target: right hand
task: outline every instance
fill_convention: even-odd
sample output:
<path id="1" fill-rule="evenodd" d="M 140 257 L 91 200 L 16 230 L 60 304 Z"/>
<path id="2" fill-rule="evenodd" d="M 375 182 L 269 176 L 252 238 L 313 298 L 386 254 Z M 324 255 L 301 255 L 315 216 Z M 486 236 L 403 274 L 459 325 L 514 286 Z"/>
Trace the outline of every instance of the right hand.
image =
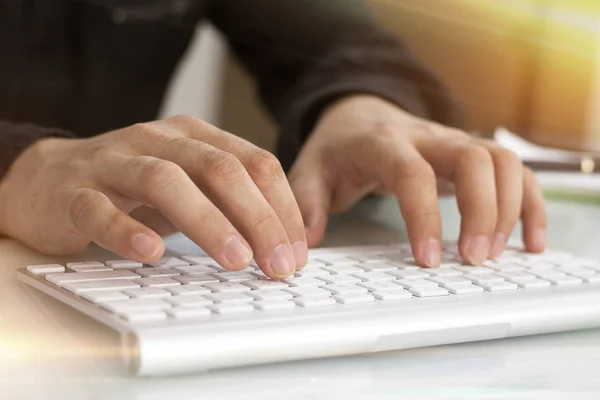
<path id="1" fill-rule="evenodd" d="M 285 175 L 276 157 L 244 140 L 193 117 L 179 116 L 162 121 L 143 123 L 87 139 L 42 139 L 24 151 L 13 164 L 10 171 L 0 183 L 0 232 L 17 239 L 37 250 L 50 254 L 63 255 L 82 251 L 91 241 L 124 257 L 143 262 L 155 261 L 164 254 L 164 244 L 158 233 L 130 216 L 133 211 L 148 207 L 154 209 L 203 249 L 227 270 L 242 270 L 254 259 L 267 276 L 278 279 L 286 277 L 307 263 L 307 245 L 302 217 Z"/>

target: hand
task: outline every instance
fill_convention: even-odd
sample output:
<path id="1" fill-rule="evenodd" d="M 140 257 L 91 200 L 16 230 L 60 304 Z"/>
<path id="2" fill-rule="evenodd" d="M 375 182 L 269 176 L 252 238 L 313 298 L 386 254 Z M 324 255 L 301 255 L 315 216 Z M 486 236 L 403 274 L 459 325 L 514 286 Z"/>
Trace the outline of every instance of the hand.
<path id="1" fill-rule="evenodd" d="M 395 194 L 405 221 L 415 257 L 421 266 L 435 267 L 440 264 L 442 227 L 438 206 L 438 180 L 447 180 L 455 185 L 459 209 L 462 219 L 459 247 L 461 256 L 469 263 L 477 265 L 489 258 L 496 258 L 503 250 L 507 240 L 519 218 L 523 221 L 524 240 L 528 251 L 539 252 L 544 249 L 546 220 L 543 198 L 531 171 L 524 167 L 516 155 L 489 141 L 470 137 L 466 133 L 417 118 L 381 99 L 370 96 L 356 96 L 340 101 L 324 112 L 288 176 L 307 226 L 309 247 L 319 244 L 323 237 L 329 213 L 347 210 L 366 194 L 377 191 L 387 191 Z"/>
<path id="2" fill-rule="evenodd" d="M 265 274 L 273 278 L 284 278 L 307 263 L 307 247 L 304 226 L 299 209 L 281 166 L 273 155 L 195 118 L 182 116 L 154 122 L 139 124 L 88 139 L 45 139 L 37 142 L 21 154 L 0 184 L 0 232 L 20 240 L 38 250 L 52 254 L 67 254 L 81 251 L 92 241 L 127 258 L 144 262 L 151 262 L 161 257 L 164 251 L 163 240 L 155 231 L 138 221 L 146 221 L 155 228 L 165 232 L 177 228 L 200 246 L 227 270 L 242 270 L 254 258 Z"/>

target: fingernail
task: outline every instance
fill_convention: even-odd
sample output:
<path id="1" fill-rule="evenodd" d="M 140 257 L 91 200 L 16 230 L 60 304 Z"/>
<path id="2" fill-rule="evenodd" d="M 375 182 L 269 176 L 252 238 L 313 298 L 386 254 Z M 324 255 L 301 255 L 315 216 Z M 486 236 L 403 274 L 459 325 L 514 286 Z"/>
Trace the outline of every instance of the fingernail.
<path id="1" fill-rule="evenodd" d="M 424 263 L 426 267 L 434 268 L 439 267 L 440 263 L 441 253 L 440 246 L 440 242 L 435 239 L 428 239 L 423 245 L 422 251 Z"/>
<path id="2" fill-rule="evenodd" d="M 506 243 L 507 238 L 505 234 L 498 232 L 496 234 L 495 232 L 492 242 L 492 244 L 489 256 L 492 259 L 497 259 L 501 254 L 504 251 Z"/>
<path id="3" fill-rule="evenodd" d="M 135 235 L 132 239 L 132 245 L 136 252 L 140 255 L 145 258 L 154 256 L 158 251 L 160 246 L 159 245 L 154 238 L 146 234 L 141 233 Z"/>
<path id="4" fill-rule="evenodd" d="M 227 241 L 225 245 L 225 257 L 232 265 L 237 266 L 247 266 L 252 259 L 253 255 L 252 251 L 247 245 L 243 243 L 241 239 L 236 236 L 231 236 Z"/>
<path id="5" fill-rule="evenodd" d="M 490 246 L 490 242 L 488 237 L 483 235 L 479 235 L 469 240 L 467 247 L 467 252 L 468 262 L 474 265 L 480 265 L 487 259 L 489 251 Z"/>
<path id="6" fill-rule="evenodd" d="M 283 278 L 287 277 L 292 274 L 295 270 L 295 265 L 294 256 L 290 246 L 282 244 L 275 249 L 271 255 L 270 260 L 270 267 L 274 275 L 278 278 Z"/>
<path id="7" fill-rule="evenodd" d="M 308 251 L 306 242 L 302 241 L 297 241 L 292 246 L 295 258 L 296 270 L 300 270 L 307 264 L 308 258 Z"/>
<path id="8" fill-rule="evenodd" d="M 538 248 L 542 249 L 546 247 L 547 243 L 546 244 L 547 239 L 546 234 L 546 230 L 542 228 L 540 228 L 535 231 L 534 236 L 534 241 L 536 245 L 536 246 L 540 246 Z"/>

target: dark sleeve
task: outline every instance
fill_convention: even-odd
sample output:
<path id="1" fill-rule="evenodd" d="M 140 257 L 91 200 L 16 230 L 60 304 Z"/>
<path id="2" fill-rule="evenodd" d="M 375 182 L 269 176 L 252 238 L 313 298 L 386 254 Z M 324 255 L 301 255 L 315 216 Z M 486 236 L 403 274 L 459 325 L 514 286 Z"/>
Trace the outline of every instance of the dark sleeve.
<path id="1" fill-rule="evenodd" d="M 29 146 L 39 139 L 50 137 L 73 137 L 75 136 L 66 131 L 56 128 L 45 128 L 30 124 L 18 124 L 0 120 L 0 180 L 4 177 L 17 157 Z"/>
<path id="2" fill-rule="evenodd" d="M 371 14 L 364 0 L 213 0 L 209 14 L 212 21 L 226 36 L 236 55 L 255 78 L 261 100 L 280 126 L 279 155 L 286 170 L 291 166 L 302 144 L 312 129 L 321 112 L 327 105 L 343 96 L 358 93 L 374 94 L 393 102 L 415 115 L 449 125 L 461 126 L 462 116 L 448 92 L 429 70 L 417 62 L 404 44 L 380 27 Z"/>

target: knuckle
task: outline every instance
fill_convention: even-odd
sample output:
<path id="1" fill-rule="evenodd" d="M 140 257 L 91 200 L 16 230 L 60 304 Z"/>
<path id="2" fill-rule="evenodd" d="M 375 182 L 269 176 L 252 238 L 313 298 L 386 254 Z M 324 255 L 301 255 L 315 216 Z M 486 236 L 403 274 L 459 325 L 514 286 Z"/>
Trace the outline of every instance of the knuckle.
<path id="1" fill-rule="evenodd" d="M 203 169 L 209 177 L 215 178 L 224 181 L 233 181 L 239 179 L 243 173 L 243 167 L 240 161 L 232 154 L 224 151 L 214 151 L 205 156 L 203 161 L 200 162 L 203 164 Z"/>
<path id="2" fill-rule="evenodd" d="M 150 122 L 144 122 L 135 124 L 131 127 L 130 134 L 134 139 L 141 141 L 146 141 L 150 140 L 154 141 L 168 138 L 168 135 L 156 125 Z"/>
<path id="3" fill-rule="evenodd" d="M 279 179 L 284 177 L 283 169 L 279 160 L 270 152 L 263 150 L 254 151 L 249 157 L 246 166 L 250 176 L 267 179 Z"/>
<path id="4" fill-rule="evenodd" d="M 155 160 L 151 161 L 146 161 L 139 176 L 139 181 L 142 188 L 147 194 L 159 193 L 174 184 L 181 180 L 181 175 L 182 171 L 180 167 L 171 162 L 163 160 Z"/>
<path id="5" fill-rule="evenodd" d="M 424 182 L 428 180 L 435 180 L 436 176 L 432 166 L 424 160 L 416 158 L 417 159 L 402 159 L 398 161 L 397 166 L 398 176 L 403 179 L 420 180 Z"/>
<path id="6" fill-rule="evenodd" d="M 167 122 L 168 121 L 177 125 L 181 125 L 188 128 L 192 128 L 197 131 L 201 132 L 208 129 L 209 125 L 207 122 L 197 117 L 185 114 L 181 114 L 168 118 Z"/>
<path id="7" fill-rule="evenodd" d="M 489 164 L 494 163 L 491 155 L 487 149 L 483 147 L 476 144 L 471 144 L 466 145 L 462 147 L 458 154 L 459 160 L 470 166 L 476 165 Z"/>
<path id="8" fill-rule="evenodd" d="M 72 198 L 69 205 L 69 212 L 71 220 L 76 223 L 86 220 L 102 202 L 105 196 L 100 193 L 89 190 L 80 190 L 75 193 Z"/>
<path id="9" fill-rule="evenodd" d="M 503 165 L 514 167 L 522 167 L 522 162 L 518 155 L 514 152 L 510 150 L 500 147 L 494 150 L 495 154 L 496 162 Z"/>

